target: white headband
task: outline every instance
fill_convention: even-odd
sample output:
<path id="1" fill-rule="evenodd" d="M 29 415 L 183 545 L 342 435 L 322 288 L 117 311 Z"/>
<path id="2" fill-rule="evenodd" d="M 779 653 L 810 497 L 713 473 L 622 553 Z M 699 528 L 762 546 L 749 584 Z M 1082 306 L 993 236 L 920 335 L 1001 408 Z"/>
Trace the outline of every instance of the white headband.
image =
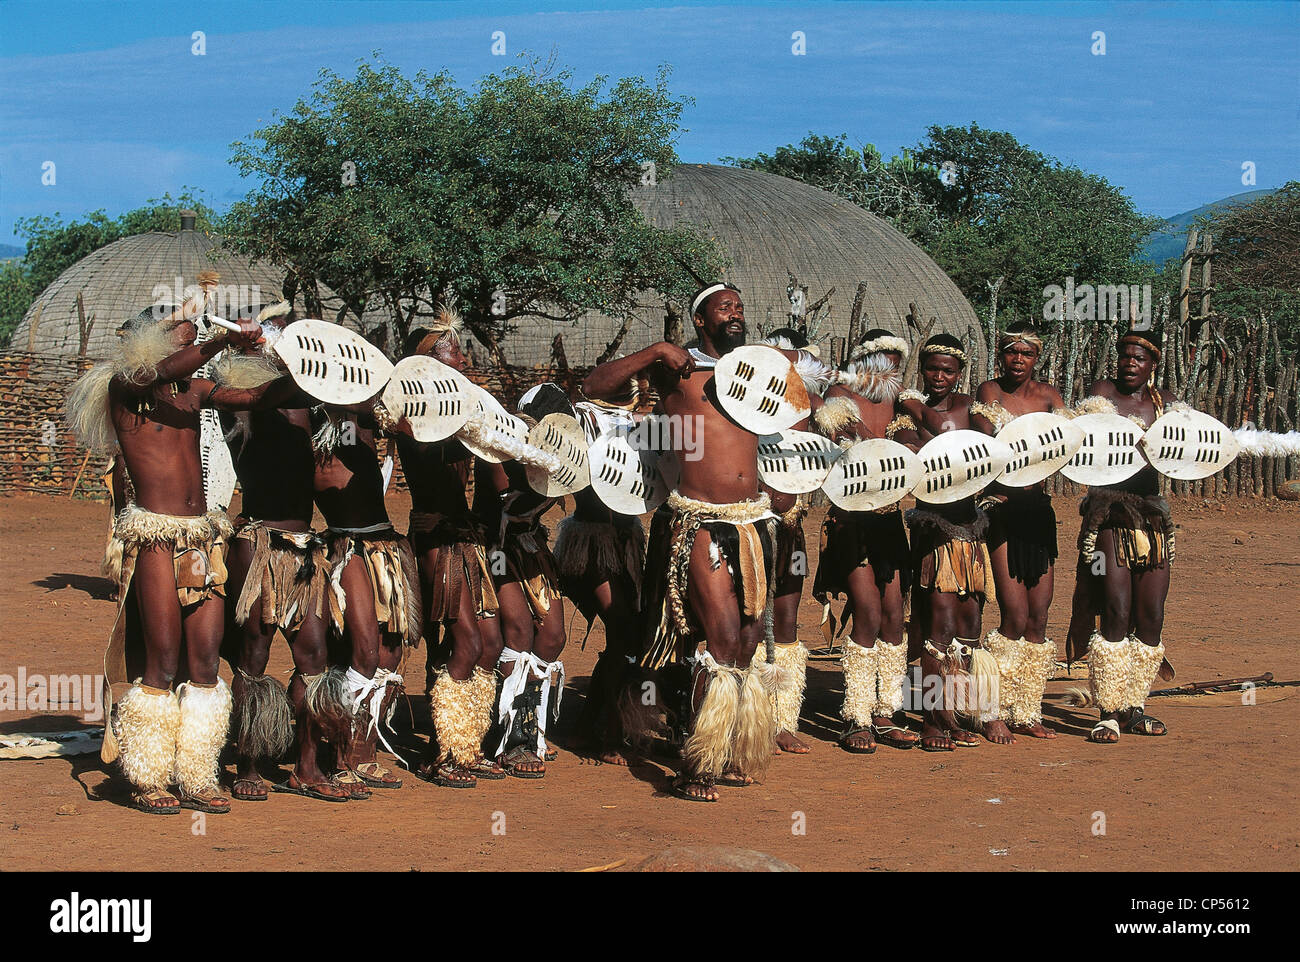
<path id="1" fill-rule="evenodd" d="M 697 295 L 693 301 L 691 307 L 691 316 L 693 317 L 699 307 L 711 294 L 728 289 L 728 285 L 724 283 L 718 283 L 706 288 Z"/>

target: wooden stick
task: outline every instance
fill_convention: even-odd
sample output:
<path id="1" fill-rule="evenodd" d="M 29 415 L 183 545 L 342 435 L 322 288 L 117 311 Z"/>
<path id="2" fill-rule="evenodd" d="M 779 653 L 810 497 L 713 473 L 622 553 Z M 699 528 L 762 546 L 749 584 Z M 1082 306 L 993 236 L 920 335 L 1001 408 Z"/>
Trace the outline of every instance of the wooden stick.
<path id="1" fill-rule="evenodd" d="M 79 483 L 93 453 L 88 450 L 82 462 L 81 467 L 77 474 L 69 493 L 70 500 L 74 495 Z"/>

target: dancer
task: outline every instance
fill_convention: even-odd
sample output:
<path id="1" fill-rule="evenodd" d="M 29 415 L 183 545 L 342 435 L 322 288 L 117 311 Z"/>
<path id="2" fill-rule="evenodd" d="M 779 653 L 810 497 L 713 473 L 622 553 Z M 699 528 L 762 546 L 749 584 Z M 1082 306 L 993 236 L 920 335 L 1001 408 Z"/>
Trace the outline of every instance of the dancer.
<path id="1" fill-rule="evenodd" d="M 541 517 L 556 501 L 535 492 L 527 482 L 524 464 L 517 460 L 495 463 L 480 460 L 476 467 L 474 514 L 489 533 L 488 557 L 499 604 L 498 617 L 484 625 L 485 631 L 498 633 L 502 682 L 497 697 L 496 721 L 500 731 L 492 755 L 509 776 L 537 779 L 545 775 L 545 762 L 556 757 L 545 738 L 551 716 L 558 716 L 565 680 L 564 667 L 559 657 L 566 643 L 563 600 L 559 592 L 559 578 Z M 573 413 L 563 391 L 554 385 L 543 385 L 527 393 L 518 410 L 533 424 L 553 412 Z"/>
<path id="2" fill-rule="evenodd" d="M 772 599 L 767 619 L 771 635 L 771 663 L 774 667 L 774 708 L 777 731 L 777 748 L 785 753 L 804 754 L 811 752 L 811 746 L 797 735 L 806 686 L 808 650 L 798 637 L 798 611 L 808 570 L 808 557 L 803 522 L 809 510 L 809 497 L 781 492 L 763 484 L 772 502 L 772 508 L 778 517 L 775 533 Z M 792 328 L 781 328 L 770 333 L 759 342 L 782 350 L 796 352 L 795 366 L 809 396 L 814 418 L 837 372 L 820 360 L 805 334 Z M 808 430 L 810 421 L 804 420 L 792 426 L 796 430 Z M 767 659 L 769 650 L 761 649 L 756 653 L 761 662 Z"/>
<path id="3" fill-rule="evenodd" d="M 332 583 L 325 541 L 312 529 L 314 461 L 306 397 L 302 406 L 222 414 L 243 499 L 227 561 L 229 595 L 236 603 L 228 611 L 229 633 L 238 643 L 232 686 L 237 765 L 231 796 L 240 801 L 264 801 L 268 789 L 258 770 L 259 762 L 277 762 L 296 740 L 297 749 L 293 772 L 273 790 L 334 802 L 347 802 L 350 792 L 323 772 L 317 760 L 323 739 L 344 747 L 351 723 L 341 703 L 342 669 L 328 669 L 327 640 L 330 625 L 342 619 L 341 600 Z M 259 351 L 240 354 L 227 350 L 213 367 L 216 383 L 233 388 L 255 387 L 279 375 L 279 369 Z M 265 672 L 276 631 L 283 633 L 293 657 L 294 673 L 287 690 Z M 284 302 L 253 313 L 269 341 L 292 319 L 290 303 Z"/>
<path id="4" fill-rule="evenodd" d="M 729 772 L 739 785 L 765 772 L 776 746 L 770 694 L 750 663 L 764 633 L 763 619 L 771 573 L 770 498 L 759 490 L 756 437 L 726 416 L 713 393 L 712 374 L 718 358 L 745 342 L 746 325 L 740 291 L 732 285 L 717 283 L 704 288 L 692 299 L 691 310 L 700 345 L 689 352 L 666 341 L 597 367 L 582 385 L 588 397 L 615 397 L 631 377 L 645 371 L 661 397 L 660 410 L 678 420 L 692 418 L 708 450 L 702 459 L 681 458 L 678 485 L 654 517 L 647 553 L 646 602 L 648 643 L 640 664 L 653 670 L 680 664 L 690 671 L 683 704 L 670 705 L 686 735 L 682 750 L 682 769 L 671 790 L 679 799 L 716 802 L 718 777 Z"/>
<path id="5" fill-rule="evenodd" d="M 382 740 L 386 749 L 396 755 L 380 729 L 390 719 L 404 681 L 399 671 L 405 647 L 418 645 L 422 627 L 419 579 L 409 541 L 395 531 L 386 512 L 384 484 L 376 449 L 376 437 L 381 428 L 372 412 L 325 405 L 312 410 L 313 444 L 315 451 L 314 500 L 328 526 L 322 534 L 327 548 L 333 586 L 342 592 L 342 619 L 334 624 L 350 653 L 342 697 L 352 719 L 352 733 L 336 777 L 357 798 L 367 797 L 369 788 L 400 789 L 403 780 L 377 760 L 377 744 Z"/>
<path id="6" fill-rule="evenodd" d="M 562 592 L 573 602 L 591 627 L 598 616 L 604 625 L 606 641 L 590 679 L 581 725 L 598 759 L 606 764 L 629 765 L 631 750 L 625 739 L 619 708 L 630 666 L 636 663 L 643 624 L 641 606 L 642 579 L 645 563 L 645 532 L 638 517 L 620 513 L 605 505 L 591 487 L 574 493 L 575 512 L 560 521 L 556 529 L 554 555 Z M 639 382 L 634 378 L 628 380 L 626 392 L 604 401 L 584 398 L 573 405 L 591 444 L 607 424 L 620 424 L 630 429 L 636 424 L 632 414 L 640 403 Z"/>
<path id="7" fill-rule="evenodd" d="M 1100 708 L 1101 720 L 1089 733 L 1090 742 L 1116 743 L 1122 733 L 1161 736 L 1168 732 L 1163 722 L 1144 713 L 1145 699 L 1162 665 L 1166 648 L 1161 637 L 1175 546 L 1174 527 L 1167 501 L 1159 493 L 1159 475 L 1149 464 L 1123 483 L 1090 488 L 1079 507 L 1082 517 L 1077 578 L 1070 631 L 1076 651 L 1087 635 L 1091 700 Z M 1160 356 L 1159 331 L 1129 331 L 1119 336 L 1116 376 L 1092 384 L 1079 412 L 1114 411 L 1146 427 L 1181 403 L 1154 387 L 1154 372 Z M 1096 630 L 1095 616 L 1100 612 L 1100 631 Z"/>
<path id="8" fill-rule="evenodd" d="M 496 690 L 496 666 L 500 653 L 499 631 L 484 633 L 483 626 L 493 622 L 499 606 L 486 558 L 487 534 L 470 510 L 466 495 L 475 458 L 454 435 L 437 443 L 417 442 L 407 433 L 397 433 L 397 446 L 412 498 L 408 534 L 417 559 L 423 598 L 423 624 L 428 647 L 431 715 L 435 730 L 436 754 L 417 769 L 417 776 L 446 788 L 473 788 L 479 779 L 498 780 L 506 777 L 499 765 L 484 758 L 483 741 L 488 733 Z M 443 307 L 433 325 L 410 332 L 407 344 L 408 355 L 428 355 L 462 373 L 470 367 L 461 345 L 461 320 L 456 313 Z M 444 633 L 443 657 L 436 655 L 431 644 L 440 628 Z"/>
<path id="9" fill-rule="evenodd" d="M 875 511 L 852 512 L 830 507 L 823 523 L 818 567 L 813 594 L 824 607 L 832 596 L 847 595 L 854 622 L 843 657 L 845 696 L 842 712 L 846 726 L 839 743 L 850 753 L 873 754 L 878 742 L 899 749 L 913 748 L 920 738 L 897 719 L 903 705 L 908 656 L 904 636 L 904 602 L 910 579 L 908 542 L 898 503 Z M 813 419 L 819 432 L 842 443 L 882 437 L 916 446 L 918 439 L 913 423 L 905 416 L 895 418 L 895 402 L 902 386 L 902 367 L 909 350 L 905 340 L 884 329 L 872 329 L 850 354 L 839 384 L 829 389 L 826 402 Z"/>
<path id="10" fill-rule="evenodd" d="M 123 325 L 115 357 L 89 370 L 71 389 L 67 404 L 70 423 L 84 447 L 110 452 L 115 437 L 137 499 L 123 508 L 114 525 L 115 552 L 121 557 L 118 609 L 105 659 L 106 701 L 113 705 L 100 756 L 107 762 L 118 760 L 134 789 L 132 805 L 149 814 L 176 814 L 182 807 L 214 814 L 229 812 L 230 802 L 219 785 L 218 756 L 226 740 L 231 704 L 230 690 L 217 674 L 224 615 L 226 541 L 232 529 L 223 512 L 206 510 L 199 447 L 199 414 L 202 407 L 245 408 L 280 405 L 297 391 L 289 378 L 275 379 L 254 390 L 229 389 L 192 375 L 226 346 L 249 347 L 261 336 L 259 326 L 247 322 L 196 345 L 199 302 L 193 299 L 164 317 L 150 308 Z M 186 655 L 186 681 L 173 690 L 183 644 Z"/>
<path id="11" fill-rule="evenodd" d="M 1048 613 L 1053 595 L 1054 566 L 1057 555 L 1056 518 L 1045 481 L 1022 489 L 993 483 L 979 502 L 989 519 L 987 540 L 1000 616 L 999 626 L 988 633 L 984 644 L 999 662 L 999 723 L 987 726 L 991 734 L 1004 724 L 1011 732 L 1038 738 L 1054 738 L 1056 734 L 1042 724 L 1042 700 L 1048 676 L 1056 660 L 1056 646 L 1046 636 Z M 1030 323 L 1015 322 L 999 337 L 1000 378 L 980 384 L 970 409 L 972 427 L 993 436 L 1018 415 L 1062 410 L 1064 402 L 1056 388 L 1034 378 L 1034 369 L 1042 353 L 1042 338 Z"/>
<path id="12" fill-rule="evenodd" d="M 927 751 L 952 751 L 955 746 L 974 747 L 979 744 L 976 734 L 958 725 L 958 712 L 982 725 L 990 742 L 1009 743 L 1014 739 L 997 718 L 996 705 L 988 705 L 997 669 L 988 653 L 980 648 L 981 618 L 986 592 L 988 554 L 984 539 L 989 521 L 970 496 L 948 504 L 931 504 L 918 498 L 916 508 L 906 514 L 912 542 L 912 626 L 921 645 L 921 667 L 929 692 L 923 712 L 922 748 Z M 921 444 L 946 431 L 970 429 L 970 396 L 955 391 L 968 359 L 962 343 L 947 333 L 932 336 L 919 348 L 921 373 L 927 393 L 907 389 L 899 394 L 898 406 L 915 424 Z M 969 694 L 967 679 L 975 681 L 977 692 Z"/>

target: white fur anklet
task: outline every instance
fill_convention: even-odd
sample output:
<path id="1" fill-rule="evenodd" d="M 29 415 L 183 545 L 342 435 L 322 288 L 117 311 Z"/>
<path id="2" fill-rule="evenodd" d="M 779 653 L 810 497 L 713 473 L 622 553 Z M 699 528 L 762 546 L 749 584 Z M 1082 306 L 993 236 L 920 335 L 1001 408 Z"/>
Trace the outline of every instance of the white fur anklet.
<path id="1" fill-rule="evenodd" d="M 473 675 L 463 682 L 453 679 L 445 669 L 438 672 L 430 697 L 431 711 L 439 751 L 438 762 L 450 761 L 462 767 L 470 766 L 477 760 L 481 749 L 481 742 L 486 730 L 480 719 L 482 700 L 482 683 Z"/>
<path id="2" fill-rule="evenodd" d="M 1126 707 L 1142 709 L 1144 707 L 1146 698 L 1157 675 L 1164 656 L 1165 649 L 1162 642 L 1154 646 L 1150 646 L 1131 634 L 1126 640 L 1129 644 L 1131 669 L 1129 678 L 1130 682 Z"/>
<path id="3" fill-rule="evenodd" d="M 1110 713 L 1119 711 L 1127 707 L 1131 689 L 1131 648 L 1126 638 L 1112 643 L 1095 631 L 1090 640 L 1088 664 L 1090 688 L 1093 700 L 1101 711 Z"/>
<path id="4" fill-rule="evenodd" d="M 1021 650 L 1020 667 L 1013 697 L 1009 703 L 1009 723 L 1021 727 L 1033 727 L 1042 723 L 1042 703 L 1047 680 L 1056 662 L 1056 646 L 1049 638 L 1041 643 L 1034 643 L 1022 638 L 1019 642 Z"/>
<path id="5" fill-rule="evenodd" d="M 904 688 L 907 672 L 907 647 L 905 643 L 894 645 L 877 638 L 874 647 L 876 654 L 875 679 L 875 699 L 870 711 L 872 716 L 890 717 L 902 709 L 904 701 Z"/>
<path id="6" fill-rule="evenodd" d="M 176 780 L 181 791 L 189 795 L 204 795 L 220 791 L 218 776 L 218 759 L 228 735 L 232 704 L 231 691 L 219 677 L 214 687 L 205 687 L 189 682 L 182 684 L 177 691 L 180 710 L 180 725 L 176 754 Z"/>
<path id="7" fill-rule="evenodd" d="M 806 669 L 809 652 L 803 644 L 797 641 L 792 645 L 775 645 L 776 666 L 783 672 L 782 683 L 775 690 L 775 726 L 778 733 L 784 732 L 797 733 L 806 686 Z"/>
<path id="8" fill-rule="evenodd" d="M 761 686 L 755 673 L 740 670 L 734 666 L 720 665 L 706 652 L 701 652 L 695 660 L 696 666 L 691 679 L 692 687 L 697 684 L 698 672 L 705 671 L 710 676 L 690 732 L 683 745 L 682 754 L 686 769 L 692 775 L 717 776 L 732 763 L 734 739 L 740 708 L 741 690 L 749 676 L 760 691 Z M 770 707 L 770 701 L 764 691 L 762 701 Z"/>
<path id="9" fill-rule="evenodd" d="M 841 661 L 844 673 L 845 700 L 841 711 L 842 717 L 853 727 L 868 728 L 872 722 L 872 710 L 877 701 L 876 683 L 880 653 L 879 642 L 869 648 L 861 646 L 847 639 Z"/>
<path id="10" fill-rule="evenodd" d="M 115 708 L 112 721 L 119 745 L 119 759 L 124 776 L 138 789 L 144 791 L 158 790 L 165 791 L 173 779 L 178 734 L 181 720 L 180 708 L 175 691 L 149 688 L 136 684 L 127 691 Z"/>

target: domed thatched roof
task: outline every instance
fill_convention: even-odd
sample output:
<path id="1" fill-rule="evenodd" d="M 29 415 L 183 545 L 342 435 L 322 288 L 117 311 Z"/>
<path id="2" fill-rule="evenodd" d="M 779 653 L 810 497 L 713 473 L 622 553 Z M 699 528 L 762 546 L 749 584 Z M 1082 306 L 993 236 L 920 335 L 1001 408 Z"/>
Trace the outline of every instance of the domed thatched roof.
<path id="1" fill-rule="evenodd" d="M 33 302 L 16 329 L 10 343 L 11 349 L 76 356 L 81 345 L 76 296 L 81 292 L 86 316 L 92 323 L 86 354 L 93 359 L 107 357 L 117 343 L 116 330 L 127 318 L 156 303 L 180 304 L 187 286 L 196 285 L 199 271 L 215 270 L 221 275 L 217 295 L 218 309 L 232 314 L 235 308 L 256 303 L 269 304 L 282 300 L 283 271 L 273 266 L 220 249 L 221 237 L 189 228 L 190 220 L 182 220 L 186 226 L 177 233 L 153 232 L 121 238 L 93 252 L 66 269 Z M 322 300 L 337 310 L 337 296 L 321 285 Z M 336 315 L 327 311 L 327 319 L 334 320 Z"/>
<path id="2" fill-rule="evenodd" d="M 751 337 L 787 324 L 790 303 L 786 290 L 791 273 L 808 289 L 808 300 L 813 303 L 833 287 L 829 318 L 813 336 L 826 352 L 831 336 L 846 337 L 852 304 L 859 282 L 867 282 L 859 330 L 882 327 L 902 333 L 910 302 L 916 304 L 922 323 L 933 316 L 938 319 L 933 332 L 947 331 L 962 337 L 977 317 L 962 292 L 924 251 L 885 221 L 842 198 L 806 184 L 772 174 L 727 166 L 680 164 L 654 185 L 635 189 L 632 200 L 654 226 L 666 228 L 689 222 L 719 241 L 732 264 L 724 279 L 741 288 Z M 621 321 L 591 313 L 571 324 L 530 317 L 503 343 L 507 354 L 514 363 L 536 363 L 547 360 L 554 335 L 560 332 L 570 364 L 592 364 L 619 330 Z M 634 317 L 619 353 L 630 353 L 664 338 L 663 300 L 649 293 Z M 689 319 L 684 320 L 686 338 L 692 337 Z"/>

